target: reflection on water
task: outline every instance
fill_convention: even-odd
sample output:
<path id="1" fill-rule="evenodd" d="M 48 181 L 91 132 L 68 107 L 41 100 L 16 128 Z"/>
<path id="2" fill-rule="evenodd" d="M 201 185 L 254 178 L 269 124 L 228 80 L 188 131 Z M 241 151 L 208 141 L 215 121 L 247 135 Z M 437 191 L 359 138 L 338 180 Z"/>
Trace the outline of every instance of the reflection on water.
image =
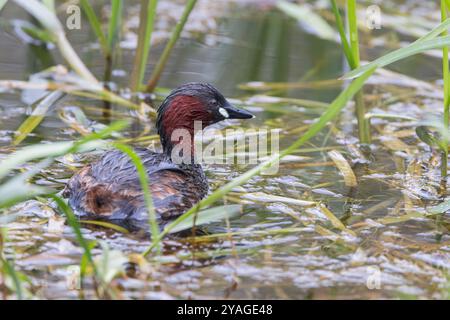
<path id="1" fill-rule="evenodd" d="M 363 161 L 352 134 L 352 114 L 350 109 L 344 113 L 340 122 L 324 131 L 296 155 L 303 157 L 293 162 L 282 162 L 278 175 L 256 177 L 229 195 L 227 202 L 245 202 L 245 215 L 230 222 L 229 230 L 224 224 L 214 224 L 208 228 L 209 234 L 196 239 L 174 238 L 166 240 L 164 261 L 158 273 L 139 270 L 135 276 L 118 280 L 124 297 L 161 299 L 173 297 L 215 298 L 386 298 L 410 296 L 440 298 L 449 261 L 448 219 L 426 219 L 420 216 L 399 223 L 395 220 L 423 209 L 434 198 L 433 163 L 427 163 L 430 154 L 421 149 L 422 157 L 411 147 L 402 148 L 382 139 L 390 130 L 414 140 L 413 128 L 396 124 L 389 128 L 384 120 L 372 122 L 380 137 L 374 145 L 371 162 Z M 238 6 L 231 8 L 220 22 L 215 33 L 181 40 L 171 58 L 160 85 L 171 88 L 188 81 L 206 81 L 212 83 L 228 96 L 244 99 L 252 94 L 238 89 L 237 84 L 256 81 L 291 82 L 336 79 L 343 71 L 342 58 L 337 45 L 304 32 L 295 21 L 272 9 L 257 10 Z M 37 296 L 50 298 L 77 297 L 77 291 L 66 291 L 67 266 L 79 263 L 81 252 L 69 227 L 60 225 L 47 201 L 28 201 L 14 208 L 13 212 L 18 214 L 17 220 L 7 225 L 9 238 L 6 254 L 15 257 L 17 265 L 34 281 Z M 14 37 L 11 28 L 0 31 L 0 42 L 5 50 L 0 50 L 0 74 L 2 79 L 22 79 L 53 64 L 55 58 L 42 48 L 23 44 Z M 293 105 L 285 104 L 271 106 L 252 106 L 258 117 L 250 122 L 242 122 L 242 126 L 253 127 L 282 128 L 281 147 L 289 145 L 322 110 L 294 106 L 295 112 L 282 112 Z M 0 95 L 0 158 L 9 154 L 12 134 L 26 117 L 33 99 L 33 92 Z M 87 227 L 86 238 L 105 241 L 112 248 L 128 254 L 144 251 L 149 242 L 136 235 L 125 235 Z M 52 112 L 23 144 L 69 139 L 79 135 L 62 122 L 57 112 Z M 38 182 L 60 189 L 66 180 L 88 157 L 76 156 L 72 159 L 63 158 L 38 178 Z M 99 50 L 87 47 L 94 37 L 84 31 L 68 35 L 88 66 L 98 77 L 104 73 L 104 66 Z M 327 150 L 338 149 L 352 160 L 353 168 L 359 178 L 357 187 L 346 187 L 341 176 L 327 156 Z M 270 93 L 276 96 L 309 99 L 327 102 L 335 97 L 340 87 L 317 89 L 278 89 Z M 308 200 L 325 203 L 330 211 L 342 221 L 351 232 L 334 229 L 321 207 L 304 207 L 285 200 L 269 201 L 260 193 L 292 199 Z M 61 109 L 75 106 L 82 107 L 89 119 L 103 123 L 100 102 L 67 96 L 59 105 Z M 222 165 L 206 167 L 213 188 L 245 171 L 244 167 Z M 127 80 L 119 70 L 131 70 L 133 50 L 122 49 L 112 80 L 124 86 Z M 434 105 L 420 106 L 401 102 L 382 106 L 376 103 L 381 99 L 377 95 L 370 105 L 394 112 L 402 107 L 422 114 Z M 132 129 L 138 132 L 147 124 L 138 123 L 136 116 L 119 107 L 114 107 L 113 118 L 131 117 L 137 123 Z M 161 43 L 153 48 L 148 68 L 149 72 L 162 48 Z M 230 231 L 234 236 L 219 236 Z M 127 132 L 131 137 L 137 132 Z"/>

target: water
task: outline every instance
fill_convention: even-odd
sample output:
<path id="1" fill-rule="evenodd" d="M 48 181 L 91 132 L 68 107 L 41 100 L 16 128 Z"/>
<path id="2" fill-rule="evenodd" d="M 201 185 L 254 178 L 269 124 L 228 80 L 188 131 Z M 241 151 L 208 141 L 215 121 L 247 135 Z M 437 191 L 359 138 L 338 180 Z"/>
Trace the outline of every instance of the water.
<path id="1" fill-rule="evenodd" d="M 277 175 L 255 177 L 226 199 L 225 203 L 245 202 L 244 215 L 230 222 L 229 229 L 234 236 L 213 237 L 228 230 L 225 223 L 214 223 L 207 228 L 212 235 L 195 238 L 168 238 L 164 246 L 164 258 L 159 268 L 143 261 L 128 268 L 129 277 L 118 276 L 111 285 L 119 297 L 160 299 L 171 298 L 269 298 L 292 299 L 399 298 L 403 297 L 442 298 L 449 264 L 448 214 L 437 218 L 424 218 L 420 213 L 439 198 L 436 157 L 416 137 L 411 123 L 372 119 L 375 135 L 370 163 L 366 164 L 356 144 L 352 111 L 349 107 L 337 122 L 326 129 L 295 155 L 307 158 L 282 163 Z M 238 84 L 257 81 L 280 82 L 314 81 L 338 78 L 345 70 L 339 47 L 304 31 L 296 21 L 267 6 L 233 4 L 215 12 L 216 19 L 199 15 L 196 19 L 207 25 L 207 34 L 198 32 L 182 39 L 177 46 L 162 77 L 161 86 L 171 88 L 188 81 L 208 81 L 218 87 L 226 96 L 245 100 L 254 93 L 238 89 Z M 8 227 L 7 257 L 14 258 L 18 269 L 30 278 L 32 295 L 41 298 L 76 298 L 80 291 L 67 289 L 67 282 L 82 253 L 69 226 L 63 226 L 46 199 L 26 201 L 9 211 L 18 216 Z M 441 108 L 440 98 L 425 96 L 402 98 L 413 89 L 409 78 L 406 87 L 385 84 L 390 77 L 386 76 L 380 82 L 367 86 L 366 97 L 374 110 L 406 114 L 420 118 Z M 303 131 L 298 129 L 318 116 L 324 109 L 296 107 L 285 103 L 280 105 L 251 106 L 258 118 L 239 124 L 246 128 L 282 128 L 281 147 L 289 146 Z M 9 27 L 0 30 L 0 43 L 5 50 L 0 50 L 0 78 L 27 80 L 28 76 L 52 64 L 52 58 L 17 40 Z M 29 93 L 0 95 L 0 158 L 6 157 L 14 148 L 10 147 L 13 133 L 29 114 L 33 96 Z M 134 138 L 148 125 L 155 134 L 151 119 L 147 123 L 138 122 L 135 114 L 115 105 L 112 119 L 103 119 L 101 102 L 67 96 L 57 104 L 60 111 L 75 106 L 82 107 L 88 118 L 106 124 L 109 120 L 129 118 L 136 124 L 124 134 Z M 139 235 L 123 235 L 113 231 L 95 228 L 83 228 L 86 238 L 103 242 L 132 260 L 150 244 Z M 78 138 L 79 134 L 61 121 L 58 111 L 53 111 L 21 145 Z M 76 155 L 72 158 L 62 158 L 38 176 L 37 183 L 61 190 L 65 182 L 90 157 Z M 85 30 L 67 33 L 69 38 L 92 72 L 101 79 L 105 65 L 98 49 L 92 47 L 93 36 Z M 394 70 L 426 80 L 439 79 L 439 61 L 421 56 L 397 65 Z M 340 92 L 340 86 L 306 89 L 278 89 L 274 96 L 308 99 L 329 102 Z M 338 150 L 350 159 L 358 179 L 357 187 L 348 187 L 326 153 L 332 149 Z M 213 189 L 247 170 L 243 166 L 211 165 L 205 167 Z M 131 69 L 133 50 L 121 49 L 112 81 L 123 86 L 128 82 L 123 74 Z M 352 232 L 342 231 L 332 226 L 322 209 L 292 204 L 292 199 L 322 202 Z M 152 48 L 149 71 L 162 49 L 162 43 Z M 437 68 L 424 70 L 411 67 L 434 61 Z M 17 16 L 18 9 L 6 8 L 1 17 Z M 364 46 L 365 59 L 377 56 L 377 51 Z M 88 282 L 86 296 L 95 296 Z M 130 6 L 127 17 L 132 21 L 134 8 Z M 269 200 L 272 194 L 286 199 Z M 94 248 L 94 254 L 99 255 L 102 250 Z M 204 23 L 212 20 L 217 25 Z"/>

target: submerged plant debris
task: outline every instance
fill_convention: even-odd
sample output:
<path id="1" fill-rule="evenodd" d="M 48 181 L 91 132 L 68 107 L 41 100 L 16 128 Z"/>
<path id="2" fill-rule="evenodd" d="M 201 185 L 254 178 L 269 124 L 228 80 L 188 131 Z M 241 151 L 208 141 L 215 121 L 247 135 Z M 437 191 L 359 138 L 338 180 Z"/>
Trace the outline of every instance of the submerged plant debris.
<path id="1" fill-rule="evenodd" d="M 445 299 L 449 297 L 450 247 L 450 182 L 441 179 L 441 150 L 437 141 L 443 137 L 442 120 L 443 92 L 441 50 L 430 50 L 376 70 L 366 83 L 363 95 L 372 134 L 370 145 L 359 144 L 354 102 L 348 102 L 341 114 L 310 140 L 280 161 L 278 173 L 270 175 L 256 175 L 224 196 L 207 214 L 220 211 L 220 221 L 213 219 L 192 233 L 189 229 L 193 216 L 161 241 L 161 251 L 142 256 L 152 245 L 148 233 L 102 222 L 81 221 L 79 229 L 73 228 L 50 193 L 61 191 L 69 178 L 85 164 L 97 159 L 107 141 L 160 149 L 159 140 L 154 125 L 154 111 L 171 88 L 190 81 L 212 82 L 236 105 L 244 106 L 257 116 L 250 122 L 230 122 L 215 127 L 219 133 L 230 127 L 275 129 L 280 135 L 280 151 L 288 147 L 306 132 L 349 83 L 340 78 L 350 70 L 344 60 L 333 14 L 327 2 L 311 1 L 198 1 L 174 49 L 154 94 L 143 94 L 141 103 L 126 87 L 137 43 L 139 19 L 139 0 L 124 10 L 121 36 L 109 82 L 110 91 L 130 104 L 112 99 L 109 109 L 74 75 L 61 66 L 65 62 L 53 52 L 55 47 L 26 37 L 19 25 L 32 22 L 17 5 L 8 3 L 0 12 L 0 162 L 28 146 L 39 146 L 29 155 L 34 162 L 19 159 L 15 168 L 0 167 L 0 262 L 0 290 L 5 298 L 61 298 L 170 299 L 174 298 L 299 299 L 373 299 L 386 298 Z M 369 2 L 358 2 L 361 61 L 372 61 L 386 53 L 406 46 L 439 25 L 439 4 L 410 0 L 381 2 L 382 24 L 380 29 L 368 29 L 362 21 Z M 160 1 L 146 74 L 147 79 L 184 7 L 183 1 Z M 103 75 L 105 63 L 93 33 L 66 30 L 67 38 L 90 71 L 100 80 Z M 249 170 L 253 165 L 225 164 L 204 165 L 212 191 Z M 21 189 L 37 195 L 10 206 L 6 203 L 6 190 L 21 197 Z M 33 153 L 43 146 L 54 149 L 54 161 L 47 163 Z M 130 126 L 113 132 L 108 129 L 118 120 L 127 120 Z M 315 28 L 309 28 L 295 19 L 309 14 Z M 111 6 L 94 7 L 101 17 L 110 15 Z M 80 246 L 75 229 L 82 232 L 86 247 Z M 57 148 L 71 148 L 74 140 L 77 150 L 67 154 Z M 61 20 L 65 13 L 65 4 L 56 8 Z M 49 89 L 42 81 L 54 82 L 58 87 Z M 104 140 L 89 141 L 97 132 Z"/>

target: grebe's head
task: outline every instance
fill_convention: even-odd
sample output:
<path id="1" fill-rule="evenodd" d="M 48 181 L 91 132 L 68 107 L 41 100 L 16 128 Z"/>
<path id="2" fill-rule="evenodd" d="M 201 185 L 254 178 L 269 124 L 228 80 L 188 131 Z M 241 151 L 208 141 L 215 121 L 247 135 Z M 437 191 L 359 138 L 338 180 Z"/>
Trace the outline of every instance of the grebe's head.
<path id="1" fill-rule="evenodd" d="M 245 110 L 239 109 L 230 104 L 218 90 L 211 85 L 206 83 L 198 83 L 194 82 L 185 84 L 173 90 L 160 106 L 158 110 L 158 114 L 156 126 L 160 137 L 164 152 L 169 153 L 172 149 L 173 144 L 178 142 L 172 140 L 172 133 L 177 129 L 185 129 L 189 131 L 192 137 L 194 136 L 194 122 L 198 121 L 201 125 L 201 129 L 223 120 L 230 119 L 249 119 L 254 117 L 251 113 Z"/>

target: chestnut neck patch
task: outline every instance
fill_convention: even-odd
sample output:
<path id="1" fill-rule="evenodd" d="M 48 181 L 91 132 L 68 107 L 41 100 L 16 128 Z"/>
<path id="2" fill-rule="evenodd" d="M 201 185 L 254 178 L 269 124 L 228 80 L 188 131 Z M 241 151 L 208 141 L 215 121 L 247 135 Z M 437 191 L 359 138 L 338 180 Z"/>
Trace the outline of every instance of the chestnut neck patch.
<path id="1" fill-rule="evenodd" d="M 201 122 L 200 130 L 215 122 L 213 114 L 199 97 L 184 95 L 178 95 L 165 102 L 165 105 L 162 105 L 159 111 L 157 126 L 164 152 L 165 153 L 170 156 L 173 146 L 180 143 L 189 143 L 192 155 L 194 150 L 195 121 Z M 189 142 L 184 139 L 179 139 L 178 134 L 177 129 L 183 129 L 189 133 Z"/>

